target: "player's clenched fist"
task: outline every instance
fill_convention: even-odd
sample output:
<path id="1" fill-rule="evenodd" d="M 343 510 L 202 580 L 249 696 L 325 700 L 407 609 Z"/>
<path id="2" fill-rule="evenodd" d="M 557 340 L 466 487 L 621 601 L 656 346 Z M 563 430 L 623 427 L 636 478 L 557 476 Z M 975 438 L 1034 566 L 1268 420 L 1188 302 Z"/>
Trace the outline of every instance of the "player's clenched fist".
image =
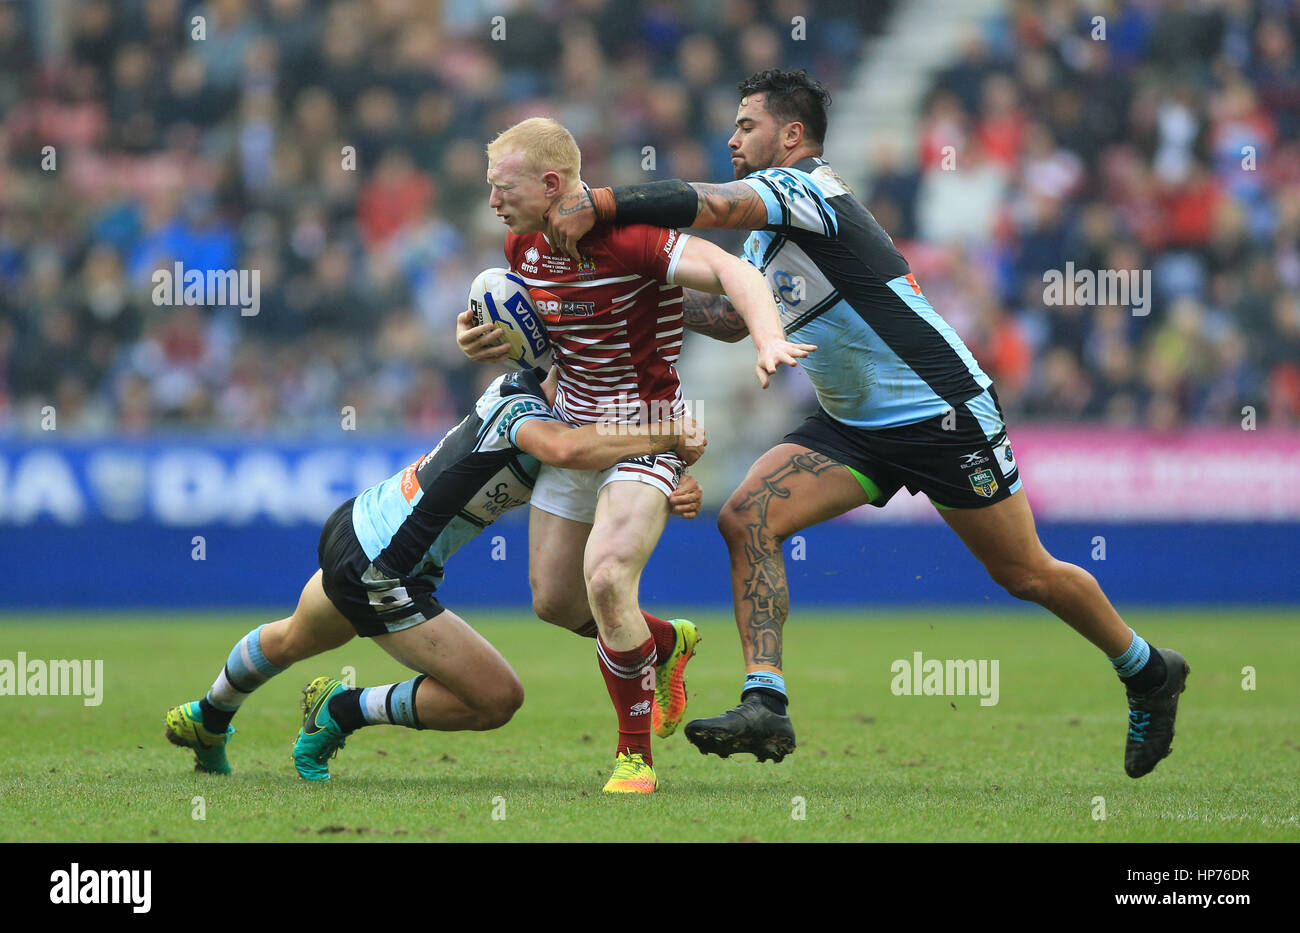
<path id="1" fill-rule="evenodd" d="M 702 505 L 703 493 L 697 481 L 691 476 L 685 475 L 681 479 L 676 489 L 669 498 L 669 502 L 672 514 L 688 519 L 693 519 L 697 516 Z"/>
<path id="2" fill-rule="evenodd" d="M 491 322 L 474 327 L 472 310 L 467 309 L 457 316 L 457 344 L 468 358 L 476 362 L 496 362 L 505 359 L 510 349 L 497 323 Z"/>

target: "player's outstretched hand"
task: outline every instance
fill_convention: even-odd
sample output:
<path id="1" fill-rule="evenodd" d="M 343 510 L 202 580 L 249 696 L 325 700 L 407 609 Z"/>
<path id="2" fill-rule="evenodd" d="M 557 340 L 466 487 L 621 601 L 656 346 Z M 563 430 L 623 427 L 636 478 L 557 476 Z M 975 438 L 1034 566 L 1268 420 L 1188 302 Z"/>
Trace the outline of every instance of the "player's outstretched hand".
<path id="1" fill-rule="evenodd" d="M 468 358 L 476 362 L 497 362 L 505 359 L 510 348 L 495 321 L 474 327 L 473 322 L 473 313 L 469 308 L 457 316 L 457 344 Z"/>
<path id="2" fill-rule="evenodd" d="M 574 259 L 580 261 L 578 242 L 595 225 L 596 217 L 594 206 L 590 194 L 585 189 L 563 196 L 552 205 L 546 215 L 548 227 L 548 238 L 553 245 Z"/>
<path id="3" fill-rule="evenodd" d="M 702 505 L 703 493 L 697 481 L 691 475 L 684 475 L 673 494 L 669 498 L 672 514 L 688 519 L 696 518 Z"/>
<path id="4" fill-rule="evenodd" d="M 683 458 L 688 466 L 693 465 L 703 456 L 707 441 L 706 435 L 702 426 L 689 416 L 685 415 L 680 419 L 681 436 L 678 444 L 674 452 Z"/>
<path id="5" fill-rule="evenodd" d="M 797 366 L 797 359 L 806 357 L 817 349 L 816 345 L 798 344 L 783 339 L 769 342 L 758 348 L 757 353 L 756 374 L 761 387 L 765 389 L 769 386 L 770 376 L 776 373 L 779 366 L 783 364 L 792 367 Z"/>

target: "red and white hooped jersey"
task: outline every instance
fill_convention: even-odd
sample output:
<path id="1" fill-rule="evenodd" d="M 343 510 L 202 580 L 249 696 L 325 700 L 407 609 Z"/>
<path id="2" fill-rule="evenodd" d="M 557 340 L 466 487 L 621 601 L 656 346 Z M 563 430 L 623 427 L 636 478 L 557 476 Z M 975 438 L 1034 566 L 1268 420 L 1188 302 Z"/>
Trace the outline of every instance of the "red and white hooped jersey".
<path id="1" fill-rule="evenodd" d="M 676 366 L 683 338 L 682 287 L 670 284 L 688 235 L 672 229 L 642 225 L 598 227 L 585 236 L 580 245 L 582 260 L 578 262 L 550 245 L 543 234 L 506 235 L 505 254 L 512 270 L 526 282 L 535 306 L 545 321 L 559 371 L 555 413 L 574 425 L 600 422 L 634 423 L 675 418 L 686 412 Z"/>

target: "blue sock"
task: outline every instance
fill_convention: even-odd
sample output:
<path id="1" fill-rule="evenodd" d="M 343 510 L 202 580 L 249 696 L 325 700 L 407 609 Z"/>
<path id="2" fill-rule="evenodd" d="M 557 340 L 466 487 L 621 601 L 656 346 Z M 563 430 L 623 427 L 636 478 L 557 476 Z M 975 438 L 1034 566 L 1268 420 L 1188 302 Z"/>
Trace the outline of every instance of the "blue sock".
<path id="1" fill-rule="evenodd" d="M 360 691 L 359 700 L 361 714 L 366 725 L 381 724 L 394 724 L 416 729 L 422 728 L 416 709 L 416 696 L 420 684 L 427 676 L 422 674 L 406 682 L 367 688 Z"/>
<path id="2" fill-rule="evenodd" d="M 261 649 L 261 631 L 266 626 L 260 626 L 247 634 L 234 646 L 222 670 L 201 703 L 204 713 L 205 728 L 223 730 L 243 702 L 254 690 L 285 669 L 270 662 Z"/>
<path id="3" fill-rule="evenodd" d="M 765 671 L 747 672 L 742 689 L 742 701 L 749 692 L 756 692 L 766 708 L 784 715 L 788 700 L 784 679 L 781 673 Z"/>
<path id="4" fill-rule="evenodd" d="M 1129 647 L 1124 653 L 1117 657 L 1109 659 L 1118 675 L 1122 680 L 1136 675 L 1147 665 L 1151 652 L 1149 644 L 1140 636 L 1130 628 L 1132 635 L 1132 641 Z"/>

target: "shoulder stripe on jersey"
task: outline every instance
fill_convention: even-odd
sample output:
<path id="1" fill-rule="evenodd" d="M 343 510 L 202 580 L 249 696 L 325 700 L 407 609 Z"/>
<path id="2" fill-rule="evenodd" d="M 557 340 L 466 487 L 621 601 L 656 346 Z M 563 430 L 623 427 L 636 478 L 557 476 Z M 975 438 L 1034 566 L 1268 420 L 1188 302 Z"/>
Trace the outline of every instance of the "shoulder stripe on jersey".
<path id="1" fill-rule="evenodd" d="M 815 185 L 804 181 L 798 171 L 784 167 L 775 167 L 766 171 L 780 172 L 786 175 L 799 185 L 810 199 L 818 213 L 823 227 L 822 234 L 828 236 L 838 231 L 838 222 L 828 213 L 826 201 Z M 783 222 L 789 224 L 789 211 L 785 210 L 787 199 L 783 197 L 772 182 L 763 176 L 759 176 L 777 196 L 783 206 Z"/>
<path id="2" fill-rule="evenodd" d="M 776 199 L 778 205 L 781 211 L 781 215 L 780 226 L 789 226 L 789 209 L 785 200 L 774 184 L 767 178 L 761 175 L 755 175 L 754 177 L 768 188 Z"/>
<path id="3" fill-rule="evenodd" d="M 838 231 L 838 221 L 832 217 L 828 210 L 829 204 L 824 202 L 822 196 L 818 193 L 814 191 L 814 202 L 823 221 L 825 227 L 824 234 L 829 236 Z"/>

